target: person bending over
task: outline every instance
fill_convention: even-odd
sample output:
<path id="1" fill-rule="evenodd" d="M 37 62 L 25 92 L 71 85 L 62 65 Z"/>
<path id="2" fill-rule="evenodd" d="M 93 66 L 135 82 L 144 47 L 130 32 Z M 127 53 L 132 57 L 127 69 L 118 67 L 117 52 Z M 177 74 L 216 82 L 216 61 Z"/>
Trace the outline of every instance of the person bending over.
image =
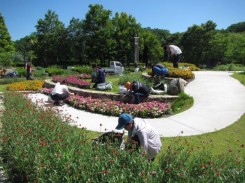
<path id="1" fill-rule="evenodd" d="M 167 68 L 164 66 L 160 64 L 156 64 L 152 66 L 152 77 L 157 76 L 164 76 L 168 75 L 168 68 Z"/>
<path id="2" fill-rule="evenodd" d="M 59 82 L 56 83 L 54 88 L 53 89 L 51 93 L 51 98 L 54 102 L 55 105 L 62 105 L 64 100 L 66 100 L 70 95 L 74 95 L 73 93 L 69 92 L 68 87 L 64 84 L 66 84 L 66 81 L 64 80 L 62 80 L 61 83 Z"/>
<path id="3" fill-rule="evenodd" d="M 149 95 L 149 88 L 145 85 L 142 83 L 135 81 L 131 82 L 133 83 L 129 82 L 126 82 L 125 87 L 130 92 L 132 92 L 132 99 L 130 103 L 139 104 L 141 101 L 140 97 L 147 98 Z"/>
<path id="4" fill-rule="evenodd" d="M 121 130 L 124 129 L 128 131 L 128 137 L 136 139 L 138 138 L 140 143 L 140 147 L 142 147 L 147 154 L 147 158 L 152 161 L 153 161 L 155 157 L 159 152 L 162 146 L 161 142 L 160 137 L 157 132 L 150 124 L 146 123 L 144 119 L 136 118 L 135 120 L 132 115 L 127 113 L 124 113 L 119 116 L 118 120 L 118 124 L 116 127 L 117 130 Z M 135 138 L 135 136 L 139 137 Z"/>
<path id="5" fill-rule="evenodd" d="M 164 48 L 165 52 L 168 56 L 168 58 L 170 57 L 173 63 L 173 67 L 176 68 L 180 67 L 179 66 L 178 64 L 180 61 L 182 56 L 182 52 L 180 48 L 178 46 L 172 45 L 165 45 Z"/>

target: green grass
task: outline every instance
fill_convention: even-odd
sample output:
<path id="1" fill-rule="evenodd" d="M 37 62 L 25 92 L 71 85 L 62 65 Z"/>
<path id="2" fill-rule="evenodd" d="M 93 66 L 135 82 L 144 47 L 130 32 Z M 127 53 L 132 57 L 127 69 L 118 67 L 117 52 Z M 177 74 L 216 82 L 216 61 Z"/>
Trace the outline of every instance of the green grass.
<path id="1" fill-rule="evenodd" d="M 244 85 L 245 85 L 245 71 L 240 73 L 235 73 L 231 76 L 234 78 L 238 80 Z"/>
<path id="2" fill-rule="evenodd" d="M 168 138 L 166 137 L 161 138 L 161 139 L 163 143 L 163 149 L 166 149 L 169 145 L 173 143 L 177 140 L 179 141 L 180 140 L 184 142 L 182 143 L 188 143 L 189 145 L 194 147 L 198 149 L 200 147 L 204 145 L 205 147 L 209 149 L 212 154 L 217 155 L 224 153 L 226 153 L 230 150 L 240 150 L 240 154 L 241 153 L 245 156 L 245 147 L 241 148 L 242 144 L 244 144 L 245 146 L 245 113 L 238 121 L 231 125 L 221 130 L 216 131 L 211 133 L 201 134 L 203 135 L 189 136 L 184 136 Z M 193 104 L 193 98 L 189 96 L 188 98 L 186 94 L 181 94 L 179 99 L 175 101 L 174 107 L 174 111 L 172 111 L 176 114 L 184 111 L 190 108 Z M 245 85 L 245 75 L 243 74 L 236 73 L 232 76 L 235 78 Z M 90 138 L 94 138 L 94 137 L 98 136 L 99 132 L 90 132 Z"/>
<path id="3" fill-rule="evenodd" d="M 0 92 L 2 92 L 6 90 L 6 86 L 8 85 L 4 84 L 6 85 L 0 85 Z"/>
<path id="4" fill-rule="evenodd" d="M 238 153 L 242 153 L 244 158 L 245 156 L 245 144 L 245 114 L 243 114 L 239 120 L 233 124 L 221 130 L 215 131 L 217 132 L 208 133 L 200 135 L 187 137 L 166 138 L 162 138 L 163 143 L 165 148 L 175 141 L 176 139 L 180 139 L 184 141 L 186 143 L 187 141 L 189 145 L 196 147 L 200 147 L 201 145 L 205 145 L 210 151 L 212 153 L 216 155 L 229 152 L 230 150 L 234 151 L 241 151 Z M 234 73 L 233 77 L 240 81 L 244 86 L 245 84 L 245 74 L 239 73 Z M 186 106 L 187 108 L 188 106 L 188 102 Z M 185 108 L 185 105 L 182 107 Z"/>

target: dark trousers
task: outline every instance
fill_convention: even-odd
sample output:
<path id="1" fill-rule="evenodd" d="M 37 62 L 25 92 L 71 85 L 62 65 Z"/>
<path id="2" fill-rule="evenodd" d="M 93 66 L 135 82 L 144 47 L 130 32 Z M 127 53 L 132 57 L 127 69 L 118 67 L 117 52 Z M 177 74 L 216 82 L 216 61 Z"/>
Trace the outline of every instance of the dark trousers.
<path id="1" fill-rule="evenodd" d="M 61 94 L 56 94 L 52 95 L 51 93 L 51 99 L 55 101 L 55 102 L 59 102 L 60 100 L 64 100 L 68 98 L 69 96 L 69 94 L 68 93 L 65 93 Z"/>
<path id="2" fill-rule="evenodd" d="M 32 80 L 31 77 L 31 72 L 29 71 L 27 71 L 26 76 L 27 81 L 28 80 Z"/>
<path id="3" fill-rule="evenodd" d="M 177 54 L 179 55 L 173 56 L 172 61 L 173 59 L 173 66 L 174 68 L 178 68 L 179 67 L 178 63 L 179 63 L 182 57 L 182 54 Z"/>
<path id="4" fill-rule="evenodd" d="M 137 104 L 139 104 L 141 102 L 140 97 L 147 98 L 148 96 L 142 93 L 134 93 L 134 102 L 132 103 Z"/>

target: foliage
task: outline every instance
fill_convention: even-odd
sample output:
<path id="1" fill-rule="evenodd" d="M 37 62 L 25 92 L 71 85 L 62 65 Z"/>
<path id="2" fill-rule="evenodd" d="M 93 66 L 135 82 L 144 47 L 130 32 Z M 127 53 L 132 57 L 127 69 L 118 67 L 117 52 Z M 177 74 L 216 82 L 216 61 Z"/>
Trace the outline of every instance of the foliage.
<path id="1" fill-rule="evenodd" d="M 17 82 L 25 81 L 27 79 L 25 78 L 14 77 L 12 78 L 4 78 L 0 79 L 0 83 L 1 85 L 4 84 L 9 84 Z"/>
<path id="2" fill-rule="evenodd" d="M 115 40 L 111 39 L 113 32 L 113 28 L 111 20 L 110 21 L 111 11 L 109 10 L 105 10 L 102 5 L 95 4 L 97 5 L 89 5 L 89 10 L 85 16 L 86 17 L 84 21 L 83 22 L 83 30 L 86 36 L 84 37 L 86 44 L 85 51 L 90 59 L 91 60 L 100 60 L 100 65 L 105 65 L 105 61 L 111 53 L 111 51 L 115 49 L 116 44 Z"/>
<path id="3" fill-rule="evenodd" d="M 43 85 L 44 85 L 44 81 L 42 80 L 28 80 L 26 81 L 17 82 L 10 84 L 8 84 L 6 88 L 7 90 L 12 91 L 36 91 L 42 89 Z"/>
<path id="4" fill-rule="evenodd" d="M 162 46 L 158 39 L 157 40 L 157 36 L 152 33 L 152 32 L 144 30 L 141 36 L 144 41 L 144 50 L 140 52 L 143 53 L 143 60 L 146 65 L 150 65 L 155 62 L 160 60 L 163 56 Z"/>
<path id="5" fill-rule="evenodd" d="M 236 73 L 235 73 L 231 76 L 235 78 L 238 79 L 244 86 L 245 84 L 245 71 L 242 72 Z"/>
<path id="6" fill-rule="evenodd" d="M 124 66 L 128 65 L 135 59 L 133 58 L 134 52 L 134 38 L 137 34 L 141 38 L 141 27 L 140 25 L 132 15 L 129 15 L 124 12 L 120 13 L 116 12 L 112 20 L 113 30 L 113 35 L 112 35 L 116 44 L 114 50 L 112 54 L 113 59 L 121 61 Z M 143 43 L 139 45 L 141 46 L 145 43 L 142 42 Z M 142 39 L 140 41 L 144 41 Z"/>
<path id="7" fill-rule="evenodd" d="M 192 63 L 195 63 L 196 65 L 205 64 L 209 66 L 213 64 L 210 60 L 209 57 L 209 52 L 211 47 L 211 43 L 210 42 L 213 38 L 215 34 L 215 29 L 216 25 L 215 23 L 211 21 L 207 21 L 206 23 L 201 25 L 202 26 L 193 25 L 193 26 L 188 28 L 188 29 L 184 34 L 182 39 L 181 42 L 183 46 L 184 54 L 184 58 Z"/>
<path id="8" fill-rule="evenodd" d="M 184 69 L 177 68 L 173 69 L 170 69 L 168 75 L 170 77 L 178 78 L 187 79 L 194 79 L 195 77 L 194 73 L 187 69 L 188 70 Z"/>
<path id="9" fill-rule="evenodd" d="M 89 82 L 79 79 L 79 76 L 70 75 L 70 76 L 63 77 L 61 76 L 53 76 L 53 79 L 51 79 L 55 82 L 60 82 L 64 80 L 65 80 L 68 85 L 74 86 L 80 88 L 90 88 L 90 82 Z"/>
<path id="10" fill-rule="evenodd" d="M 187 109 L 184 107 L 188 107 L 193 105 L 194 101 L 193 97 L 190 96 L 184 93 L 180 93 L 178 98 L 173 101 L 171 105 L 171 108 L 174 114 L 180 113 L 181 112 L 185 110 Z"/>
<path id="11" fill-rule="evenodd" d="M 65 73 L 64 69 L 62 69 L 57 66 L 51 66 L 53 67 L 49 67 L 45 69 L 46 71 L 49 75 L 49 76 L 58 75 L 63 75 Z"/>
<path id="12" fill-rule="evenodd" d="M 13 63 L 14 53 L 12 52 L 3 52 L 1 53 L 0 51 L 0 65 L 4 67 L 5 67 L 13 65 Z"/>
<path id="13" fill-rule="evenodd" d="M 162 153 L 164 153 L 159 160 L 161 169 L 163 170 L 163 177 L 162 182 L 243 182 L 245 179 L 244 175 L 245 171 L 243 167 L 244 165 L 244 159 L 238 151 L 234 151 L 230 150 L 228 153 L 224 153 L 218 156 L 214 156 L 212 155 L 204 142 L 196 147 L 189 144 L 189 141 L 184 138 L 180 137 L 176 137 L 172 139 L 171 145 Z"/>
<path id="14" fill-rule="evenodd" d="M 129 81 L 130 82 L 137 81 L 142 83 L 148 86 L 152 86 L 152 82 L 143 78 L 141 75 L 140 71 L 139 73 L 132 73 L 126 74 L 120 77 L 119 80 L 118 84 L 120 85 L 124 85 L 125 83 Z"/>
<path id="15" fill-rule="evenodd" d="M 71 69 L 79 73 L 84 74 L 91 74 L 93 70 L 91 66 L 86 65 L 82 66 L 73 66 L 75 67 Z"/>
<path id="16" fill-rule="evenodd" d="M 245 66 L 244 66 L 240 64 L 227 64 L 225 65 L 219 65 L 213 68 L 213 70 L 224 71 L 245 71 Z"/>
<path id="17" fill-rule="evenodd" d="M 51 182 L 145 182 L 149 183 L 162 182 L 244 182 L 245 178 L 244 165 L 244 158 L 238 151 L 244 148 L 244 144 L 240 146 L 238 150 L 232 149 L 218 156 L 212 156 L 204 141 L 196 146 L 190 145 L 189 141 L 181 137 L 172 138 L 170 147 L 164 146 L 154 163 L 147 161 L 144 154 L 141 150 L 130 149 L 120 150 L 117 145 L 107 141 L 104 145 L 96 144 L 92 144 L 88 139 L 88 131 L 83 128 L 79 129 L 70 124 L 69 117 L 61 119 L 59 116 L 59 111 L 49 108 L 45 110 L 33 104 L 28 100 L 19 94 L 15 93 L 5 93 L 4 102 L 5 106 L 5 110 L 1 118 L 2 128 L 1 138 L 2 152 L 4 160 L 4 168 L 10 176 L 11 182 L 45 182 L 48 180 Z"/>
<path id="18" fill-rule="evenodd" d="M 18 74 L 18 76 L 26 77 L 26 69 L 23 67 L 16 67 L 16 70 Z"/>
<path id="19" fill-rule="evenodd" d="M 1 55 L 3 53 L 13 53 L 15 51 L 13 41 L 12 43 L 11 38 L 7 28 L 5 22 L 4 18 L 0 12 L 0 51 Z"/>
<path id="20" fill-rule="evenodd" d="M 70 121 L 67 117 L 63 121 L 58 116 L 54 116 L 54 110 L 45 110 L 38 108 L 22 97 L 12 93 L 4 97 L 10 100 L 5 100 L 6 110 L 3 115 L 2 121 L 3 125 L 3 131 L 2 142 L 4 155 L 5 167 L 10 176 L 12 181 L 27 182 L 45 182 L 48 180 L 51 182 L 118 182 L 122 181 L 131 182 L 158 182 L 162 174 L 151 174 L 155 169 L 153 165 L 146 159 L 141 151 L 136 151 L 132 149 L 121 151 L 118 146 L 109 143 L 106 145 L 93 145 L 87 138 L 87 131 L 83 129 L 77 129 L 76 127 L 68 125 Z"/>
<path id="21" fill-rule="evenodd" d="M 230 32 L 236 32 L 234 33 L 243 32 L 245 31 L 245 22 L 238 22 L 240 23 L 233 24 L 229 26 L 226 30 Z"/>
<path id="22" fill-rule="evenodd" d="M 67 42 L 64 40 L 67 40 L 67 36 L 65 28 L 63 23 L 59 20 L 58 16 L 54 11 L 48 10 L 48 11 L 45 15 L 45 19 L 39 19 L 37 25 L 36 24 L 37 33 L 36 31 L 38 45 L 37 50 L 37 54 L 39 59 L 42 60 L 42 65 L 45 66 L 50 65 L 57 64 L 58 59 L 61 66 L 66 60 L 67 54 Z"/>
<path id="23" fill-rule="evenodd" d="M 150 102 L 144 102 L 137 105 L 138 104 L 126 104 L 122 102 L 118 101 L 114 101 L 110 99 L 102 99 L 104 98 L 98 99 L 89 97 L 85 97 L 77 95 L 73 96 L 71 96 L 66 100 L 68 104 L 74 107 L 82 110 L 86 110 L 91 112 L 112 116 L 118 116 L 122 113 L 126 112 L 131 114 L 136 117 L 140 117 L 144 118 L 151 117 L 160 117 L 164 115 L 169 114 L 171 113 L 170 104 L 171 103 L 164 103 L 156 101 Z M 53 90 L 49 89 L 43 88 L 41 93 L 49 94 Z"/>

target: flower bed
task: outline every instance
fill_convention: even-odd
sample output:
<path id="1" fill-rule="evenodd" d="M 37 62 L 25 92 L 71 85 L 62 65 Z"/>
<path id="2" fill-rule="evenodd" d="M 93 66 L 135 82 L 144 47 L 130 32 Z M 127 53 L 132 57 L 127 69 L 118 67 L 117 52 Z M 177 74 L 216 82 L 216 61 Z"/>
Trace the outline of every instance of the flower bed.
<path id="1" fill-rule="evenodd" d="M 119 182 L 131 182 L 138 183 L 145 182 L 149 183 L 170 182 L 244 182 L 245 178 L 244 160 L 244 156 L 243 152 L 244 144 L 239 147 L 225 151 L 220 156 L 215 156 L 207 150 L 213 146 L 212 142 L 208 137 L 206 142 L 201 142 L 193 145 L 185 138 L 179 137 L 172 139 L 170 147 L 163 146 L 155 161 L 151 162 L 147 161 L 145 154 L 141 150 L 137 151 L 133 148 L 122 150 L 113 143 L 108 142 L 103 145 L 93 145 L 88 137 L 90 135 L 88 131 L 84 129 L 79 129 L 69 124 L 69 116 L 63 120 L 56 115 L 53 110 L 40 108 L 24 97 L 20 94 L 15 92 L 6 92 L 4 99 L 5 110 L 1 119 L 2 126 L 1 133 L 1 145 L 2 149 L 1 153 L 3 158 L 5 172 L 10 176 L 9 182 L 106 182 L 110 183 Z"/>
<path id="2" fill-rule="evenodd" d="M 75 96 L 70 96 L 66 101 L 68 104 L 82 110 L 86 110 L 91 112 L 98 113 L 106 115 L 117 116 L 124 112 L 130 113 L 134 116 L 136 117 L 140 117 L 144 118 L 151 117 L 155 118 L 156 117 L 160 117 L 171 113 L 171 104 L 169 103 L 165 103 L 157 101 L 148 102 L 144 102 L 137 105 L 135 104 L 124 104 L 123 102 L 110 100 L 111 99 L 102 99 L 87 97 L 80 96 L 78 95 L 73 95 Z M 53 90 L 51 89 L 43 88 L 41 93 L 48 94 Z"/>
<path id="3" fill-rule="evenodd" d="M 17 82 L 7 85 L 6 89 L 10 91 L 36 91 L 42 89 L 43 85 L 44 85 L 44 81 L 42 80 L 26 80 L 28 81 Z"/>
<path id="4" fill-rule="evenodd" d="M 79 76 L 76 76 L 72 75 L 64 77 L 56 75 L 56 76 L 53 77 L 52 81 L 56 82 L 60 82 L 65 79 L 68 85 L 70 85 L 81 88 L 90 88 L 90 82 L 89 82 L 79 79 Z"/>

